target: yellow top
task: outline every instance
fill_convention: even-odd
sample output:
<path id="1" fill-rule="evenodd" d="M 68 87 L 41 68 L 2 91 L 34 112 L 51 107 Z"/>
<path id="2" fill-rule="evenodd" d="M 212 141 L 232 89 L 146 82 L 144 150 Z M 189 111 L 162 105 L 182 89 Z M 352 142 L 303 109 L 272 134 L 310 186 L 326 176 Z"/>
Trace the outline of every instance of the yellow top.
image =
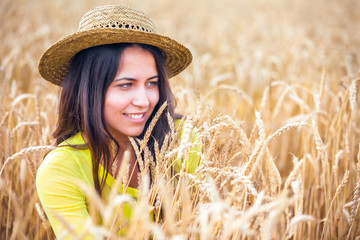
<path id="1" fill-rule="evenodd" d="M 85 184 L 94 190 L 94 184 L 92 174 L 92 167 L 91 154 L 89 149 L 76 149 L 70 146 L 62 146 L 50 152 L 45 158 L 37 172 L 36 183 L 37 191 L 42 205 L 53 229 L 56 236 L 59 237 L 62 231 L 67 228 L 61 223 L 63 219 L 68 225 L 72 225 L 73 229 L 77 234 L 81 233 L 89 217 L 88 198 L 80 187 L 80 184 Z M 194 173 L 200 161 L 201 144 L 191 149 L 190 155 L 187 161 L 185 170 L 190 173 Z M 85 143 L 80 132 L 60 144 L 61 145 L 80 145 Z M 114 180 L 109 173 L 102 194 L 102 199 L 107 199 Z M 127 187 L 126 193 L 136 199 L 138 194 L 138 189 Z M 124 206 L 123 214 L 126 220 L 131 218 L 131 208 Z M 181 168 L 180 163 L 176 160 L 174 168 L 177 172 Z M 99 172 L 105 171 L 101 164 Z M 119 192 L 123 193 L 123 186 L 121 186 Z"/>

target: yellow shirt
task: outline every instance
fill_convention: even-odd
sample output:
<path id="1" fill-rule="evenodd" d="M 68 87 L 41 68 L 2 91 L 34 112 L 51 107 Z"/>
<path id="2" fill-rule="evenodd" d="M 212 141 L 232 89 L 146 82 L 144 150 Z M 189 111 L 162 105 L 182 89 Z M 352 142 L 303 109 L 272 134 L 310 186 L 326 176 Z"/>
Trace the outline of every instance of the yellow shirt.
<path id="1" fill-rule="evenodd" d="M 94 190 L 94 184 L 92 174 L 92 167 L 91 154 L 89 149 L 78 149 L 68 146 L 63 146 L 57 148 L 49 153 L 45 158 L 38 170 L 36 180 L 37 191 L 42 205 L 53 229 L 56 236 L 59 237 L 62 230 L 66 229 L 61 222 L 60 218 L 66 221 L 66 223 L 72 226 L 77 234 L 81 233 L 89 217 L 88 198 L 78 184 L 84 183 Z M 199 164 L 200 159 L 201 145 L 197 145 L 192 149 L 186 164 L 187 172 L 194 173 L 196 168 Z M 80 132 L 60 144 L 61 145 L 80 145 L 85 143 Z M 106 199 L 110 192 L 111 187 L 114 181 L 109 173 L 102 194 L 102 198 Z M 134 188 L 128 187 L 125 193 L 136 199 L 138 194 L 138 190 Z M 123 215 L 128 220 L 131 216 L 131 208 L 124 208 Z M 175 162 L 174 170 L 179 169 L 178 163 Z M 99 172 L 105 171 L 101 164 Z M 119 192 L 123 193 L 123 186 L 121 186 Z"/>

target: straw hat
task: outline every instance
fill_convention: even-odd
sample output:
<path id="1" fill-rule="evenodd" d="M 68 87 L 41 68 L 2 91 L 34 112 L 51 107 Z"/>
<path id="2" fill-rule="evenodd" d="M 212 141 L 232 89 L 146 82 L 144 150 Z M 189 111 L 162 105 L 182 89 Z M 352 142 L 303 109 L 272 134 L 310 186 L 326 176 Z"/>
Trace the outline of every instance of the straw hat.
<path id="1" fill-rule="evenodd" d="M 39 63 L 39 71 L 42 77 L 59 86 L 67 73 L 72 59 L 76 53 L 88 48 L 100 45 L 118 43 L 138 43 L 152 45 L 158 47 L 161 51 L 166 61 L 169 77 L 175 76 L 187 67 L 192 62 L 192 56 L 190 51 L 185 46 L 170 38 L 157 33 L 155 25 L 148 15 L 142 12 L 124 5 L 109 5 L 96 8 L 86 13 L 81 20 L 77 32 L 70 35 L 62 39 L 50 47 L 42 56 Z"/>

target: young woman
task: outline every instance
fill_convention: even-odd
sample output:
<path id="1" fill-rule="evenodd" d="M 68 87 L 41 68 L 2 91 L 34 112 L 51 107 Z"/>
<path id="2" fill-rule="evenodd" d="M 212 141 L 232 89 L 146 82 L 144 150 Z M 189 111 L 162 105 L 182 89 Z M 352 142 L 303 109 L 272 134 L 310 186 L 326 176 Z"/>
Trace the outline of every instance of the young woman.
<path id="1" fill-rule="evenodd" d="M 62 87 L 60 100 L 58 121 L 54 134 L 58 147 L 46 156 L 38 171 L 36 180 L 38 195 L 57 237 L 63 228 L 62 220 L 74 226 L 76 232 L 81 232 L 89 217 L 88 200 L 80 185 L 84 183 L 93 188 L 104 198 L 108 196 L 113 180 L 119 170 L 125 152 L 129 152 L 130 176 L 126 193 L 136 198 L 138 185 L 137 178 L 139 171 L 136 155 L 128 137 L 143 138 L 149 124 L 160 107 L 167 101 L 167 106 L 161 115 L 152 131 L 147 145 L 151 150 L 155 140 L 161 145 L 170 129 L 166 114 L 174 115 L 175 101 L 169 85 L 168 78 L 174 76 L 183 70 L 190 64 L 192 57 L 188 49 L 171 38 L 156 33 L 155 26 L 149 17 L 141 12 L 123 5 L 98 7 L 86 13 L 80 22 L 78 31 L 62 39 L 48 49 L 41 58 L 39 65 L 39 72 L 47 80 Z M 185 170 L 192 173 L 199 164 L 199 158 L 194 152 L 188 159 Z"/>

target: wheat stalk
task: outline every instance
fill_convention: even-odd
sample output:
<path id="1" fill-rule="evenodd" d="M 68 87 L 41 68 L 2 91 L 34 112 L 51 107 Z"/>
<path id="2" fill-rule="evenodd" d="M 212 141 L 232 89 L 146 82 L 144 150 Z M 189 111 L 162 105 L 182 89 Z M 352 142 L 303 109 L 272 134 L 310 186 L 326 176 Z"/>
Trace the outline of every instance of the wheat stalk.
<path id="1" fill-rule="evenodd" d="M 6 165 L 11 161 L 15 159 L 25 155 L 29 153 L 34 153 L 41 152 L 47 150 L 51 150 L 55 149 L 55 147 L 51 145 L 49 146 L 36 146 L 23 149 L 20 152 L 16 153 L 10 157 L 7 158 L 4 163 L 0 171 L 0 176 L 1 176 L 4 170 Z"/>
<path id="2" fill-rule="evenodd" d="M 332 209 L 333 204 L 335 200 L 341 192 L 345 186 L 348 182 L 349 180 L 349 176 L 350 172 L 348 169 L 345 173 L 340 185 L 337 188 L 334 196 L 332 200 L 328 209 L 328 211 L 325 220 L 325 224 L 324 228 L 322 232 L 321 239 L 323 239 L 326 235 L 326 229 L 328 224 L 330 220 L 329 221 L 329 216 Z"/>

